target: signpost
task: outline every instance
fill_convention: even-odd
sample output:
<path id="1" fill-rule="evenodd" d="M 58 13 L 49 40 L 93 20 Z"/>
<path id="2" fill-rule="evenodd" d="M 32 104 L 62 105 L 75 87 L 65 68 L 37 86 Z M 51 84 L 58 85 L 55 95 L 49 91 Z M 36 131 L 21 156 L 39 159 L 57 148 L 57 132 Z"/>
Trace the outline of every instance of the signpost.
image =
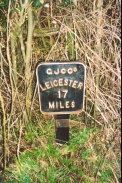
<path id="1" fill-rule="evenodd" d="M 81 112 L 83 108 L 84 102 L 85 80 L 85 67 L 81 62 L 75 61 L 61 61 L 63 62 L 42 63 L 37 66 L 36 72 L 38 88 L 40 107 L 41 112 L 44 114 L 49 114 L 54 115 L 55 119 L 56 133 L 56 142 L 60 143 L 64 143 L 69 141 L 69 114 L 75 114 Z"/>

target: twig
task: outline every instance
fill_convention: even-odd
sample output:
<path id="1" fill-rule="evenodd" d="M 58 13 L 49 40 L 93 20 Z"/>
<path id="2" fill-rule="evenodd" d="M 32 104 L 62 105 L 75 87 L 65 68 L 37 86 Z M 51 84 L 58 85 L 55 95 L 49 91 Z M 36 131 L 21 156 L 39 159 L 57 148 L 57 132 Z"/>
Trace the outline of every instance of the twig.
<path id="1" fill-rule="evenodd" d="M 2 124 L 2 128 L 3 140 L 3 170 L 5 174 L 6 166 L 6 121 L 5 112 L 3 98 L 1 94 L 1 91 L 0 93 L 0 111 Z"/>
<path id="2" fill-rule="evenodd" d="M 17 148 L 17 157 L 20 164 L 19 152 L 20 148 L 21 135 L 22 133 L 22 128 L 21 119 L 20 120 L 20 130 L 18 143 Z"/>

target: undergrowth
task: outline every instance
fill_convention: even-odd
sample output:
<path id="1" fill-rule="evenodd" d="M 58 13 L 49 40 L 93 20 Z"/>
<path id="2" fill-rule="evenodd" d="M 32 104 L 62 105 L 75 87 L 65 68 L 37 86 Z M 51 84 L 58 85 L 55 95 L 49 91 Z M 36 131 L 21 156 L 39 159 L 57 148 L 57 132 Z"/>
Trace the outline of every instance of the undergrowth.
<path id="1" fill-rule="evenodd" d="M 115 146 L 119 144 L 117 140 L 108 144 L 104 137 L 104 131 L 97 127 L 91 128 L 87 128 L 83 125 L 72 126 L 72 122 L 70 121 L 72 127 L 70 129 L 70 141 L 69 145 L 58 145 L 55 143 L 54 120 L 48 120 L 48 122 L 42 130 L 33 124 L 32 126 L 31 137 L 30 132 L 26 132 L 25 136 L 26 142 L 23 152 L 20 153 L 19 160 L 14 155 L 14 161 L 6 171 L 6 183 L 14 183 L 18 182 L 23 183 L 33 183 L 31 182 L 40 183 L 48 182 L 51 183 L 63 183 L 73 182 L 91 183 L 95 182 L 98 183 L 113 182 L 115 180 L 120 178 L 120 167 L 119 158 L 117 158 L 120 154 L 114 151 Z"/>
<path id="2" fill-rule="evenodd" d="M 59 0 L 55 1 L 47 0 L 0 0 L 0 175 L 0 182 L 9 183 L 47 182 L 51 183 L 66 182 L 90 183 L 94 182 L 99 183 L 118 183 L 120 180 L 120 165 L 121 155 L 120 151 L 121 107 L 121 86 L 120 82 L 121 64 L 120 60 L 121 46 L 120 32 L 121 22 L 121 0 L 115 0 L 111 1 L 107 0 L 82 1 L 78 0 Z M 71 114 L 70 119 L 70 145 L 59 146 L 55 142 L 55 126 L 53 116 L 48 116 L 40 114 L 35 71 L 39 62 L 46 62 L 51 60 L 59 62 L 63 60 L 78 60 L 83 63 L 86 67 L 85 96 L 84 110 L 78 115 Z"/>

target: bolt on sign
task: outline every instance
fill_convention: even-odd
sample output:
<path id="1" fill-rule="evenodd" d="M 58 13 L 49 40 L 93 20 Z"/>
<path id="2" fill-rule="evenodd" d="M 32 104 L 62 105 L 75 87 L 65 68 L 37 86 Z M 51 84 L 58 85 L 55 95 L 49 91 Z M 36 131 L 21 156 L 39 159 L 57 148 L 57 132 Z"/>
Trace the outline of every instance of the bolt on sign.
<path id="1" fill-rule="evenodd" d="M 66 61 L 67 62 L 58 62 L 46 63 L 42 63 L 38 65 L 36 70 L 38 89 L 39 96 L 40 108 L 41 112 L 45 114 L 51 114 L 55 115 L 62 114 L 67 114 L 78 113 L 82 111 L 84 103 L 85 80 L 85 75 L 86 71 L 85 67 L 81 62 L 75 61 L 70 62 Z"/>

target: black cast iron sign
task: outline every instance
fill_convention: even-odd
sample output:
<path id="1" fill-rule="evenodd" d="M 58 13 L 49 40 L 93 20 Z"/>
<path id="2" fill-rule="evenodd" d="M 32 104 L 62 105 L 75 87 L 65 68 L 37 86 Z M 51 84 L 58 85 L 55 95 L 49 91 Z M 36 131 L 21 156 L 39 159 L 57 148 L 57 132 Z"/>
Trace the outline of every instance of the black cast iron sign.
<path id="1" fill-rule="evenodd" d="M 61 62 L 55 63 L 57 62 L 49 63 L 43 63 L 39 64 L 36 70 L 38 88 L 40 105 L 40 109 L 42 113 L 47 114 L 55 114 L 53 115 L 62 114 L 66 114 L 77 113 L 81 112 L 83 107 L 84 101 L 85 80 L 85 67 L 81 62 L 75 61 L 71 61 L 73 62 Z"/>

